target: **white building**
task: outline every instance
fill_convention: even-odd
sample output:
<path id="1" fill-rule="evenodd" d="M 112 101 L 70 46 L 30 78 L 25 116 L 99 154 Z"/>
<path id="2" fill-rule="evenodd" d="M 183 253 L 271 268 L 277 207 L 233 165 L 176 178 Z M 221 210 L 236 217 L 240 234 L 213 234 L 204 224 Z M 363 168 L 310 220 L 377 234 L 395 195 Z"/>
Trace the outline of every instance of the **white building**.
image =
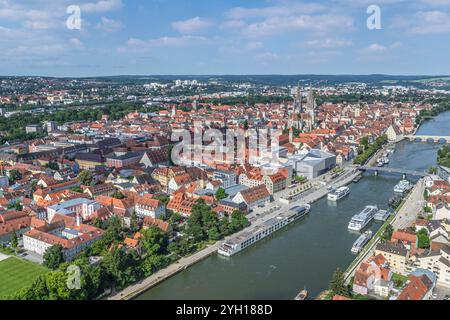
<path id="1" fill-rule="evenodd" d="M 159 201 L 160 200 L 153 199 L 146 197 L 138 197 L 135 201 L 135 211 L 137 216 L 141 218 L 147 217 L 151 217 L 156 219 L 160 219 L 165 217 L 166 211 L 164 204 Z"/>
<path id="2" fill-rule="evenodd" d="M 227 188 L 235 186 L 237 184 L 236 181 L 236 176 L 235 172 L 231 171 L 220 170 L 216 170 L 213 175 L 215 180 L 219 180 L 222 181 L 222 188 L 226 189 Z"/>
<path id="3" fill-rule="evenodd" d="M 243 190 L 238 193 L 233 197 L 232 201 L 238 204 L 244 202 L 248 208 L 252 208 L 260 206 L 264 206 L 269 204 L 271 200 L 271 197 L 265 185 L 260 185 L 255 187 Z"/>
<path id="4" fill-rule="evenodd" d="M 437 279 L 437 285 L 445 287 L 450 288 L 450 246 L 445 246 L 438 251 L 425 251 L 422 255 L 416 256 L 411 257 L 412 271 L 419 269 L 424 269 L 430 271 L 436 275 Z"/>
<path id="5" fill-rule="evenodd" d="M 103 230 L 97 228 L 89 225 L 85 225 L 81 223 L 81 218 L 79 215 L 77 218 L 65 216 L 57 214 L 51 222 L 40 227 L 32 229 L 23 235 L 23 241 L 24 249 L 36 253 L 41 256 L 45 254 L 46 250 L 55 245 L 59 245 L 63 248 L 62 252 L 66 261 L 72 261 L 79 254 L 94 243 L 102 238 L 103 234 Z"/>
<path id="6" fill-rule="evenodd" d="M 100 204 L 94 200 L 83 198 L 77 198 L 50 206 L 47 209 L 47 213 L 48 221 L 52 221 L 56 213 L 57 214 L 66 215 L 79 214 L 85 220 L 89 220 L 90 216 L 96 211 L 101 208 Z"/>

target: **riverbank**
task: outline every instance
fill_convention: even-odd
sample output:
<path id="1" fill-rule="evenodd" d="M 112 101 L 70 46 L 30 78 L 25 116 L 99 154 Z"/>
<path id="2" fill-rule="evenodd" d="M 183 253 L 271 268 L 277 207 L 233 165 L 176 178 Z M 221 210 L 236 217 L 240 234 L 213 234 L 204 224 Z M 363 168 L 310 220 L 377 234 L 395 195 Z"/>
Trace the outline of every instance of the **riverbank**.
<path id="1" fill-rule="evenodd" d="M 185 257 L 170 265 L 166 268 L 159 271 L 147 278 L 135 284 L 130 286 L 119 292 L 109 297 L 108 296 L 108 300 L 128 300 L 132 299 L 143 292 L 157 285 L 163 281 L 185 270 L 196 263 L 204 259 L 217 252 L 221 242 L 216 242 L 216 243 L 188 257 Z"/>
<path id="2" fill-rule="evenodd" d="M 349 268 L 345 271 L 344 276 L 346 283 L 349 283 L 356 270 L 362 262 L 367 260 L 374 253 L 376 245 L 381 241 L 381 236 L 389 224 L 394 228 L 394 230 L 407 228 L 409 226 L 415 221 L 422 207 L 417 200 L 424 194 L 425 186 L 423 179 L 420 179 L 404 201 L 400 205 L 395 212 L 395 214 L 390 217 L 379 230 L 369 243 L 364 249 L 362 253 L 358 255 L 354 261 L 350 264 Z"/>
<path id="3" fill-rule="evenodd" d="M 216 253 L 223 240 L 222 240 L 188 257 L 181 258 L 181 259 L 147 278 L 135 284 L 130 286 L 119 292 L 109 297 L 108 300 L 130 300 L 150 289 L 201 261 Z M 336 188 L 353 183 L 351 182 L 362 173 L 352 168 L 346 168 L 343 173 L 330 182 Z M 326 185 L 305 195 L 299 200 L 290 204 L 291 205 L 313 203 L 321 199 L 327 195 L 328 191 Z M 254 220 L 251 225 L 247 228 L 230 237 L 234 237 L 255 227 L 262 224 L 269 219 L 274 217 L 284 210 L 286 210 L 286 206 L 282 206 L 279 210 Z"/>

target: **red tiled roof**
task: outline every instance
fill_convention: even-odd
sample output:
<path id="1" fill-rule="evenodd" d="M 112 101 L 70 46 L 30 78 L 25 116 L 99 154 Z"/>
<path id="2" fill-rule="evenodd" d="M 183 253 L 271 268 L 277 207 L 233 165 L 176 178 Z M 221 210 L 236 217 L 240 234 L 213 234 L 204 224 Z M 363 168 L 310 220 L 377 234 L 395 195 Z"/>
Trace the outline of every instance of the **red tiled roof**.
<path id="1" fill-rule="evenodd" d="M 411 275 L 409 277 L 409 282 L 403 290 L 397 299 L 398 300 L 422 300 L 425 296 L 428 291 L 432 288 L 432 281 L 425 275 L 418 277 Z"/>

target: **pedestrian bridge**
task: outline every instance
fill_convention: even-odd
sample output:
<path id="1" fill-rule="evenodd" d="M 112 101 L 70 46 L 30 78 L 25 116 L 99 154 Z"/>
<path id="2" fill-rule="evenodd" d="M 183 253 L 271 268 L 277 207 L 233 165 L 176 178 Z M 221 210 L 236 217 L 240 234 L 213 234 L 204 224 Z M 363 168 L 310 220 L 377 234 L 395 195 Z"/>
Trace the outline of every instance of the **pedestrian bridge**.
<path id="1" fill-rule="evenodd" d="M 409 139 L 411 141 L 427 142 L 440 143 L 445 143 L 450 144 L 450 136 L 440 136 L 422 135 L 408 135 L 404 136 L 405 139 Z"/>
<path id="2" fill-rule="evenodd" d="M 399 168 L 385 167 L 377 167 L 365 166 L 361 166 L 357 169 L 361 171 L 366 171 L 373 172 L 376 174 L 381 173 L 385 173 L 400 174 L 404 176 L 409 176 L 424 177 L 428 175 L 428 173 L 422 171 L 418 171 Z"/>

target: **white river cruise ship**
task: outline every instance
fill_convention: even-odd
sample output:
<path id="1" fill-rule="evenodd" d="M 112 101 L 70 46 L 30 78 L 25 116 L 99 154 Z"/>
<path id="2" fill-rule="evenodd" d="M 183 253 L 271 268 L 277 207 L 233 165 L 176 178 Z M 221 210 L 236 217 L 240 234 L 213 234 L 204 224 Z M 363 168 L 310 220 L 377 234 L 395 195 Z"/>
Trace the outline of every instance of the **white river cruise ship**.
<path id="1" fill-rule="evenodd" d="M 258 226 L 247 232 L 242 233 L 239 235 L 231 238 L 227 240 L 219 247 L 218 252 L 221 255 L 229 257 L 234 255 L 264 238 L 281 229 L 293 222 L 303 217 L 310 212 L 310 205 L 302 205 L 300 206 L 295 206 L 288 211 L 266 221 L 261 225 Z"/>
<path id="2" fill-rule="evenodd" d="M 345 186 L 332 191 L 328 194 L 328 200 L 333 201 L 337 201 L 343 198 L 349 194 L 350 192 L 350 188 Z"/>
<path id="3" fill-rule="evenodd" d="M 348 230 L 358 231 L 362 230 L 374 217 L 378 212 L 379 211 L 377 206 L 366 206 L 364 210 L 358 214 L 352 217 L 352 218 L 348 226 Z"/>

